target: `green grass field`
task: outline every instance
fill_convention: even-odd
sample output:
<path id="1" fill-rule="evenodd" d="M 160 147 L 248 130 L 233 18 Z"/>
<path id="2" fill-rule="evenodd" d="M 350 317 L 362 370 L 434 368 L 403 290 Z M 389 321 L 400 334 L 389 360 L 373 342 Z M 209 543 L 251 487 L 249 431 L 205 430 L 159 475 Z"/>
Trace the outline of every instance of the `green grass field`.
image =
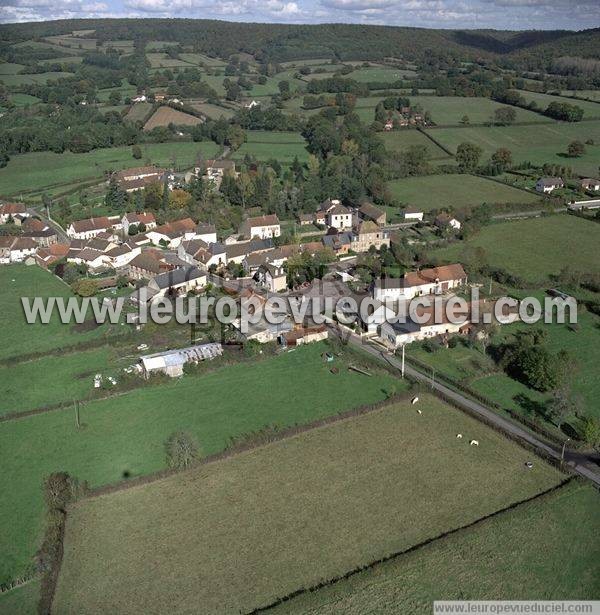
<path id="1" fill-rule="evenodd" d="M 208 117 L 212 119 L 217 119 L 222 116 L 228 119 L 235 115 L 235 110 L 208 103 L 192 103 L 191 106 L 198 111 L 202 113 Z"/>
<path id="2" fill-rule="evenodd" d="M 466 242 L 470 246 L 484 248 L 489 265 L 500 267 L 529 281 L 547 283 L 549 274 L 557 274 L 567 265 L 574 269 L 590 273 L 600 271 L 600 252 L 598 248 L 600 240 L 600 226 L 592 222 L 564 214 L 499 223 L 484 227 L 479 233 Z M 465 244 L 460 241 L 450 246 L 436 251 L 435 255 L 444 260 L 455 262 L 459 259 Z"/>
<path id="3" fill-rule="evenodd" d="M 567 351 L 572 359 L 573 391 L 582 398 L 584 413 L 600 417 L 600 382 L 597 377 L 597 366 L 600 361 L 600 317 L 581 309 L 578 314 L 578 327 L 574 330 L 570 325 L 556 323 L 538 325 L 548 333 L 547 346 L 554 354 L 562 350 Z M 498 378 L 484 377 L 474 379 L 471 385 L 474 389 L 496 401 L 505 407 L 518 411 L 526 416 L 530 410 L 527 406 L 529 402 L 545 405 L 550 396 L 537 392 L 501 373 Z M 500 328 L 501 339 L 506 338 L 517 331 L 530 329 L 531 326 L 523 323 L 517 323 Z M 578 421 L 573 417 L 569 417 L 576 427 Z"/>
<path id="4" fill-rule="evenodd" d="M 22 586 L 13 589 L 8 592 L 0 593 L 0 615 L 35 615 L 37 612 L 37 605 L 39 597 L 40 586 L 40 582 L 36 579 Z"/>
<path id="5" fill-rule="evenodd" d="M 39 64 L 45 65 L 50 64 L 66 64 L 70 65 L 77 64 L 81 64 L 83 60 L 83 56 L 72 56 L 68 57 L 62 57 L 52 58 L 45 60 L 40 60 Z"/>
<path id="6" fill-rule="evenodd" d="M 596 103 L 582 100 L 575 101 L 569 98 L 541 93 L 518 90 L 518 93 L 523 96 L 528 104 L 535 101 L 541 110 L 545 110 L 550 103 L 555 102 L 572 104 L 584 109 L 584 119 L 596 119 L 600 118 L 600 105 Z"/>
<path id="7" fill-rule="evenodd" d="M 155 611 L 190 612 L 200 604 L 205 612 L 248 612 L 294 590 L 314 584 L 469 523 L 557 484 L 562 475 L 539 460 L 532 472 L 523 465 L 531 454 L 473 419 L 427 395 L 421 401 L 421 416 L 408 401 L 373 413 L 330 425 L 161 481 L 75 504 L 68 515 L 64 558 L 54 608 L 62 614 L 121 610 L 133 613 Z M 479 438 L 480 448 L 468 446 L 468 437 Z M 466 433 L 467 440 L 456 440 L 456 432 Z M 151 552 L 154 565 L 143 563 Z M 176 547 L 185 535 L 185 547 Z"/>
<path id="8" fill-rule="evenodd" d="M 226 66 L 226 62 L 220 59 L 216 58 L 212 58 L 203 54 L 197 53 L 180 53 L 179 56 L 181 59 L 191 64 L 197 64 L 195 65 L 204 64 L 213 67 L 222 67 Z"/>
<path id="9" fill-rule="evenodd" d="M 133 158 L 130 147 L 120 147 L 95 150 L 86 154 L 39 152 L 12 156 L 6 168 L 0 170 L 0 195 L 15 196 L 34 194 L 44 191 L 52 192 L 63 187 L 94 179 L 101 181 L 105 171 L 138 166 L 141 162 Z M 215 157 L 220 147 L 210 140 L 203 142 L 188 142 L 145 144 L 140 145 L 143 153 L 142 163 L 147 160 L 159 165 L 169 164 L 174 156 L 177 161 L 177 166 L 184 168 L 193 165 L 199 151 L 206 158 Z"/>
<path id="10" fill-rule="evenodd" d="M 63 78 L 72 77 L 74 73 L 66 72 L 45 72 L 47 73 L 25 74 L 2 74 L 0 80 L 8 87 L 13 87 L 31 84 L 45 84 L 51 80 L 56 80 Z"/>
<path id="11" fill-rule="evenodd" d="M 12 265 L 3 265 L 0 269 L 0 286 L 3 290 L 0 300 L 0 330 L 2 334 L 2 343 L 0 347 L 0 358 L 4 359 L 21 355 L 69 347 L 93 339 L 118 333 L 122 328 L 117 325 L 106 324 L 87 331 L 80 331 L 76 325 L 63 324 L 59 321 L 58 314 L 54 314 L 49 324 L 27 324 L 21 302 L 21 297 L 73 297 L 70 288 L 49 272 L 36 266 Z M 10 382 L 3 381 L 5 386 L 13 386 Z"/>
<path id="12" fill-rule="evenodd" d="M 359 67 L 348 75 L 349 78 L 362 83 L 373 82 L 386 82 L 391 84 L 399 80 L 414 77 L 416 73 L 411 70 L 407 70 L 389 67 L 377 66 L 372 67 Z"/>
<path id="13" fill-rule="evenodd" d="M 412 615 L 431 615 L 433 600 L 504 600 L 516 596 L 522 600 L 569 600 L 598 599 L 600 593 L 598 582 L 600 575 L 600 542 L 594 538 L 600 531 L 600 519 L 596 512 L 600 503 L 598 494 L 592 487 L 570 484 L 556 491 L 485 521 L 475 527 L 464 530 L 320 590 L 302 595 L 274 609 L 273 615 L 330 615 L 341 613 L 348 615 L 364 615 L 408 613 Z"/>
<path id="14" fill-rule="evenodd" d="M 247 141 L 237 150 L 232 154 L 232 158 L 236 160 L 243 160 L 247 153 L 257 158 L 257 160 L 264 161 L 272 158 L 276 159 L 282 164 L 290 164 L 296 155 L 301 162 L 308 160 L 308 153 L 306 149 L 306 143 L 299 133 L 287 132 L 247 131 L 246 135 Z"/>
<path id="15" fill-rule="evenodd" d="M 146 52 L 160 50 L 166 47 L 177 45 L 177 43 L 173 41 L 147 41 L 145 48 Z"/>
<path id="16" fill-rule="evenodd" d="M 132 105 L 129 109 L 125 117 L 126 121 L 134 122 L 138 121 L 144 123 L 149 116 L 153 108 L 153 104 L 146 102 L 140 102 Z"/>
<path id="17" fill-rule="evenodd" d="M 134 97 L 137 91 L 136 87 L 124 79 L 121 86 L 117 87 L 100 89 L 97 94 L 97 98 L 99 102 L 108 102 L 111 93 L 116 91 L 120 93 L 123 101 L 127 97 Z"/>
<path id="18" fill-rule="evenodd" d="M 459 143 L 468 142 L 478 145 L 483 151 L 483 159 L 487 158 L 499 148 L 506 148 L 511 151 L 515 162 L 529 161 L 540 166 L 546 163 L 551 163 L 573 167 L 579 173 L 593 177 L 597 176 L 600 163 L 600 121 L 587 121 L 572 124 L 560 123 L 543 124 L 532 126 L 442 128 L 429 130 L 431 135 L 450 151 L 455 151 Z M 566 154 L 569 143 L 576 139 L 586 142 L 590 138 L 597 144 L 586 146 L 586 153 L 579 158 L 568 158 Z"/>
<path id="19" fill-rule="evenodd" d="M 25 68 L 25 66 L 17 63 L 1 62 L 0 65 L 0 80 L 3 80 L 5 75 L 14 75 L 18 74 L 21 70 Z"/>
<path id="20" fill-rule="evenodd" d="M 165 53 L 146 53 L 146 57 L 150 63 L 150 68 L 164 68 L 185 67 L 189 67 L 192 65 L 185 61 L 171 58 Z"/>
<path id="21" fill-rule="evenodd" d="M 391 152 L 398 151 L 404 151 L 412 146 L 423 146 L 427 147 L 430 159 L 449 159 L 449 155 L 420 131 L 411 129 L 405 130 L 396 130 L 389 132 L 385 132 L 380 135 L 384 143 L 387 150 Z"/>
<path id="22" fill-rule="evenodd" d="M 435 374 L 442 375 L 465 385 L 526 419 L 531 419 L 535 414 L 547 428 L 560 434 L 553 424 L 545 420 L 540 412 L 546 409 L 550 396 L 532 389 L 505 374 L 488 355 L 484 355 L 480 345 L 469 347 L 459 344 L 454 348 L 441 348 L 433 352 L 428 352 L 417 345 L 407 347 L 407 359 L 413 358 L 435 369 Z M 547 347 L 553 354 L 565 349 L 571 358 L 573 369 L 573 392 L 581 398 L 585 413 L 600 417 L 600 382 L 597 377 L 597 366 L 600 361 L 600 317 L 581 309 L 578 314 L 578 325 L 575 329 L 569 324 L 552 323 L 531 325 L 517 323 L 500 327 L 493 340 L 495 345 L 511 338 L 519 330 L 531 330 L 532 326 L 542 328 L 547 334 Z M 579 425 L 578 418 L 571 416 L 566 418 L 576 430 Z M 543 293 L 523 291 L 524 296 L 534 295 L 543 301 Z"/>
<path id="23" fill-rule="evenodd" d="M 141 388 L 114 398 L 89 402 L 81 412 L 82 428 L 77 430 L 73 408 L 67 408 L 4 423 L 0 432 L 0 449 L 3 453 L 5 471 L 1 480 L 6 495 L 0 502 L 0 582 L 17 575 L 25 569 L 36 549 L 43 525 L 42 480 L 49 472 L 65 470 L 96 485 L 121 481 L 126 475 L 139 476 L 165 467 L 164 443 L 169 434 L 180 429 L 188 430 L 198 437 L 205 453 L 213 453 L 225 448 L 230 437 L 256 430 L 271 424 L 286 426 L 314 420 L 363 404 L 383 400 L 392 386 L 398 387 L 397 381 L 383 372 L 376 372 L 371 378 L 346 370 L 346 359 L 338 359 L 339 374 L 333 375 L 320 356 L 324 346 L 318 344 L 259 362 L 236 364 L 204 375 L 189 376 L 160 385 Z"/>
<path id="24" fill-rule="evenodd" d="M 58 35 L 45 37 L 47 41 L 62 48 L 65 47 L 72 48 L 80 51 L 87 50 L 92 50 L 96 49 L 96 39 L 90 39 L 78 37 L 70 35 Z"/>
<path id="25" fill-rule="evenodd" d="M 600 102 L 600 90 L 567 90 L 560 93 L 565 97 L 576 97 L 580 99 L 585 99 L 593 101 Z M 577 100 L 570 100 L 569 102 L 573 104 L 577 104 Z"/>
<path id="26" fill-rule="evenodd" d="M 493 121 L 495 110 L 506 106 L 486 98 L 474 97 L 458 97 L 446 96 L 442 97 L 434 96 L 409 96 L 412 105 L 420 105 L 423 110 L 431 113 L 432 121 L 439 125 L 459 125 L 466 114 L 471 124 L 479 124 Z M 552 122 L 552 120 L 534 112 L 513 107 L 516 112 L 516 122 Z"/>
<path id="27" fill-rule="evenodd" d="M 58 357 L 52 356 L 0 368 L 0 415 L 10 412 L 20 412 L 61 403 L 67 403 L 75 399 L 79 400 L 86 399 L 93 393 L 93 377 L 97 373 L 119 377 L 117 363 L 107 348 L 101 348 L 97 350 L 68 354 Z"/>
<path id="28" fill-rule="evenodd" d="M 10 100 L 17 106 L 23 106 L 37 104 L 41 102 L 41 99 L 31 95 L 26 94 L 22 94 L 16 93 L 18 94 L 10 94 Z"/>
<path id="29" fill-rule="evenodd" d="M 467 206 L 475 206 L 485 203 L 493 204 L 512 203 L 533 203 L 540 199 L 536 195 L 486 179 L 470 175 L 434 175 L 430 176 L 412 177 L 391 181 L 388 185 L 393 197 L 408 205 L 421 208 L 425 211 L 447 207 L 461 208 Z"/>
<path id="30" fill-rule="evenodd" d="M 58 51 L 63 54 L 67 54 L 75 56 L 79 55 L 83 52 L 79 50 L 55 44 L 45 41 L 26 40 L 11 46 L 16 49 L 27 48 Z"/>

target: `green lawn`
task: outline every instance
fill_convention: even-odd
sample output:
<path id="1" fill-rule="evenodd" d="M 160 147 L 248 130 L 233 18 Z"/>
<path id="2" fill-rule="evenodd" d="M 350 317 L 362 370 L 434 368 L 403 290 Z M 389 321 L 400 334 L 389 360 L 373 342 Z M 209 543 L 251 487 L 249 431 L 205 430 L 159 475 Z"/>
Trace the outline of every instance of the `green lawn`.
<path id="1" fill-rule="evenodd" d="M 181 59 L 191 64 L 200 64 L 202 63 L 208 66 L 215 67 L 222 67 L 226 66 L 226 62 L 220 59 L 216 58 L 212 58 L 208 56 L 198 53 L 180 53 L 179 56 Z"/>
<path id="2" fill-rule="evenodd" d="M 131 147 L 125 146 L 116 148 L 98 149 L 85 154 L 41 152 L 31 153 L 12 156 L 6 168 L 0 170 L 0 195 L 17 196 L 38 193 L 43 190 L 56 189 L 88 180 L 102 180 L 104 173 L 108 170 L 115 170 L 139 165 L 140 161 L 133 158 Z M 177 166 L 184 168 L 192 165 L 200 151 L 204 158 L 212 158 L 219 150 L 219 146 L 210 140 L 203 142 L 188 142 L 145 144 L 140 145 L 143 153 L 142 162 L 148 161 L 160 165 L 168 165 L 174 155 L 177 160 Z"/>
<path id="3" fill-rule="evenodd" d="M 223 75 L 214 75 L 202 74 L 202 81 L 207 83 L 209 85 L 215 90 L 219 97 L 224 97 L 226 93 L 223 82 L 226 77 Z M 235 79 L 230 77 L 231 80 Z"/>
<path id="4" fill-rule="evenodd" d="M 392 386 L 398 387 L 397 381 L 383 372 L 377 372 L 370 378 L 347 370 L 345 359 L 335 361 L 341 372 L 334 376 L 320 357 L 323 347 L 320 343 L 259 362 L 238 364 L 203 375 L 186 377 L 156 386 L 147 386 L 110 399 L 89 402 L 81 412 L 82 429 L 77 429 L 72 407 L 3 423 L 0 433 L 0 443 L 5 469 L 2 487 L 5 494 L 0 503 L 0 582 L 19 574 L 27 565 L 37 546 L 43 524 L 43 510 L 41 484 L 44 476 L 53 471 L 65 470 L 96 485 L 120 481 L 125 476 L 138 476 L 164 468 L 164 443 L 169 434 L 180 429 L 188 430 L 196 435 L 206 453 L 213 453 L 225 447 L 230 437 L 259 429 L 268 424 L 290 425 L 307 422 L 363 404 L 383 400 Z"/>
<path id="5" fill-rule="evenodd" d="M 49 272 L 36 266 L 12 265 L 3 265 L 0 269 L 0 287 L 3 291 L 0 297 L 0 330 L 2 334 L 2 343 L 0 347 L 0 359 L 38 352 L 45 352 L 75 345 L 95 338 L 117 334 L 126 327 L 107 324 L 84 331 L 76 325 L 62 324 L 56 312 L 48 324 L 39 323 L 30 324 L 26 322 L 20 297 L 62 297 L 67 298 L 73 296 L 69 287 Z"/>
<path id="6" fill-rule="evenodd" d="M 549 275 L 558 273 L 567 265 L 574 269 L 588 273 L 600 271 L 600 225 L 564 213 L 545 217 L 498 223 L 487 226 L 466 242 L 470 247 L 481 247 L 485 250 L 488 263 L 493 266 L 500 267 L 531 282 L 547 283 Z M 465 242 L 458 242 L 448 247 L 437 250 L 434 254 L 444 260 L 456 262 L 465 246 Z"/>
<path id="7" fill-rule="evenodd" d="M 228 119 L 235 115 L 235 110 L 208 103 L 192 103 L 191 107 L 204 114 L 208 117 L 213 119 L 217 119 L 222 116 Z"/>
<path id="8" fill-rule="evenodd" d="M 412 146 L 423 146 L 427 147 L 430 159 L 449 159 L 449 155 L 420 131 L 413 129 L 408 129 L 404 130 L 396 130 L 389 132 L 384 132 L 380 135 L 384 143 L 387 150 L 391 152 L 398 151 L 404 151 Z"/>
<path id="9" fill-rule="evenodd" d="M 51 80 L 57 80 L 61 78 L 73 77 L 73 73 L 67 72 L 44 72 L 46 73 L 24 74 L 4 74 L 0 75 L 0 80 L 8 87 L 13 87 L 28 84 L 44 84 Z"/>
<path id="10" fill-rule="evenodd" d="M 89 398 L 94 391 L 93 384 L 93 377 L 97 373 L 119 377 L 118 367 L 107 348 L 69 354 L 59 357 L 53 356 L 0 368 L 0 415 L 10 412 L 19 412 L 62 403 L 67 403 L 75 399 L 80 400 Z"/>
<path id="11" fill-rule="evenodd" d="M 3 80 L 5 75 L 14 75 L 18 74 L 21 70 L 25 68 L 25 66 L 21 64 L 5 62 L 0 62 L 0 80 Z"/>
<path id="12" fill-rule="evenodd" d="M 556 491 L 485 521 L 475 527 L 464 530 L 320 590 L 302 595 L 274 609 L 273 615 L 338 615 L 364 615 L 408 613 L 412 615 L 431 615 L 433 600 L 504 600 L 517 597 L 522 600 L 571 600 L 598 599 L 600 593 L 598 582 L 600 575 L 600 541 L 596 538 L 600 532 L 600 518 L 597 513 L 600 500 L 598 493 L 590 486 L 570 484 Z"/>
<path id="13" fill-rule="evenodd" d="M 4 593 L 0 593 L 0 615 L 36 615 L 40 588 L 40 582 L 36 579 L 22 586 L 20 586 Z"/>
<path id="14" fill-rule="evenodd" d="M 471 388 L 507 409 L 514 411 L 528 420 L 536 416 L 544 423 L 543 414 L 550 396 L 529 388 L 524 384 L 509 377 L 488 356 L 483 354 L 480 344 L 470 348 L 459 343 L 455 348 L 441 348 L 433 352 L 428 352 L 416 345 L 407 346 L 407 357 L 415 359 L 433 368 L 436 375 L 444 375 Z M 573 392 L 581 397 L 584 413 L 600 416 L 600 382 L 597 376 L 597 366 L 600 362 L 600 317 L 581 309 L 578 314 L 578 325 L 574 328 L 570 324 L 550 323 L 533 325 L 547 332 L 547 348 L 554 353 L 564 350 L 570 354 L 573 370 Z M 500 326 L 494 339 L 495 344 L 502 342 L 521 330 L 530 330 L 532 326 L 524 323 Z M 543 293 L 523 291 L 524 296 L 533 295 L 543 301 Z M 568 417 L 575 428 L 579 425 L 576 417 Z M 554 430 L 554 426 L 546 421 L 547 428 Z"/>
<path id="15" fill-rule="evenodd" d="M 560 93 L 565 97 L 576 97 L 580 99 L 585 99 L 593 101 L 600 102 L 600 90 L 567 90 Z M 572 104 L 578 104 L 578 100 L 568 100 Z"/>
<path id="16" fill-rule="evenodd" d="M 417 74 L 411 70 L 400 69 L 391 67 L 376 66 L 374 67 L 359 67 L 347 76 L 349 78 L 362 83 L 373 82 L 386 82 L 391 84 L 397 81 L 412 77 L 413 77 Z"/>
<path id="17" fill-rule="evenodd" d="M 158 53 L 146 53 L 147 58 L 150 63 L 150 68 L 163 68 L 186 67 L 191 67 L 191 64 L 185 61 L 171 58 L 165 53 L 160 52 Z"/>
<path id="18" fill-rule="evenodd" d="M 466 114 L 471 124 L 479 124 L 489 122 L 493 120 L 495 110 L 506 106 L 487 98 L 478 97 L 428 96 L 409 96 L 412 106 L 420 105 L 424 111 L 429 111 L 434 123 L 440 125 L 459 125 Z M 532 111 L 512 107 L 516 112 L 516 122 L 552 122 L 552 120 Z"/>
<path id="19" fill-rule="evenodd" d="M 434 138 L 451 151 L 455 151 L 458 145 L 464 142 L 470 142 L 482 148 L 484 159 L 490 156 L 499 148 L 507 148 L 512 152 L 515 162 L 529 161 L 539 166 L 548 163 L 570 166 L 579 173 L 593 177 L 597 176 L 600 163 L 600 121 L 587 121 L 576 123 L 551 123 L 531 126 L 442 128 L 431 129 L 430 133 Z M 566 154 L 569 143 L 577 139 L 584 142 L 592 138 L 596 145 L 586 145 L 586 153 L 579 158 L 568 158 Z"/>
<path id="20" fill-rule="evenodd" d="M 153 104 L 146 102 L 140 102 L 138 103 L 134 103 L 129 109 L 125 117 L 125 119 L 131 122 L 145 122 L 148 118 L 153 108 Z"/>
<path id="21" fill-rule="evenodd" d="M 550 103 L 555 102 L 572 104 L 584 109 L 584 119 L 596 119 L 600 118 L 600 104 L 581 100 L 576 101 L 566 97 L 556 96 L 543 93 L 539 93 L 519 90 L 518 93 L 523 96 L 528 104 L 535 101 L 541 110 L 545 110 Z"/>
<path id="22" fill-rule="evenodd" d="M 81 64 L 83 60 L 83 56 L 71 56 L 69 57 L 60 57 L 52 58 L 44 60 L 40 60 L 38 63 L 43 65 L 52 64 Z"/>
<path id="23" fill-rule="evenodd" d="M 277 160 L 282 164 L 290 164 L 296 155 L 301 162 L 308 160 L 308 153 L 306 149 L 306 143 L 299 133 L 287 132 L 251 131 L 247 131 L 246 135 L 247 141 L 231 155 L 236 160 L 243 160 L 246 154 L 256 157 L 258 160 L 263 161 L 273 158 Z"/>
<path id="24" fill-rule="evenodd" d="M 568 324 L 539 324 L 548 333 L 547 346 L 554 354 L 562 350 L 567 351 L 572 359 L 573 379 L 573 391 L 582 397 L 584 413 L 595 415 L 600 419 L 600 381 L 597 376 L 597 367 L 600 361 L 600 317 L 589 312 L 580 310 L 578 317 L 578 325 L 575 330 Z M 533 403 L 544 403 L 550 397 L 530 389 L 506 376 L 502 375 L 498 381 L 492 377 L 473 380 L 472 387 L 506 407 L 521 411 L 527 416 L 528 406 L 526 401 L 519 403 L 519 396 L 524 396 Z M 521 322 L 501 328 L 502 337 L 507 337 L 519 330 L 524 330 L 532 327 Z"/>
<path id="25" fill-rule="evenodd" d="M 494 431 L 435 398 L 423 396 L 419 415 L 408 401 L 365 415 L 324 427 L 168 479 L 79 503 L 71 508 L 67 522 L 65 553 L 54 608 L 62 614 L 89 612 L 193 612 L 200 603 L 204 612 L 249 612 L 299 588 L 306 587 L 440 535 L 556 485 L 562 475 L 539 460 L 531 472 L 524 465 L 530 454 Z M 480 447 L 469 447 L 468 437 L 477 437 Z M 457 440 L 455 433 L 463 432 L 467 439 Z"/>
<path id="26" fill-rule="evenodd" d="M 470 175 L 433 175 L 431 176 L 412 177 L 395 180 L 388 183 L 389 188 L 393 197 L 408 205 L 421 208 L 425 211 L 447 207 L 460 208 L 467 206 L 476 206 L 485 203 L 491 204 L 520 203 L 526 204 L 538 201 L 539 197 L 533 194 L 502 184 L 486 179 Z"/>
<path id="27" fill-rule="evenodd" d="M 23 106 L 37 104 L 42 100 L 32 95 L 16 93 L 10 95 L 10 100 L 17 106 Z"/>
<path id="28" fill-rule="evenodd" d="M 121 86 L 117 87 L 100 89 L 97 94 L 97 98 L 99 102 L 108 102 L 111 93 L 116 91 L 120 93 L 123 101 L 127 97 L 134 97 L 137 91 L 136 86 L 132 85 L 128 81 L 124 79 Z"/>

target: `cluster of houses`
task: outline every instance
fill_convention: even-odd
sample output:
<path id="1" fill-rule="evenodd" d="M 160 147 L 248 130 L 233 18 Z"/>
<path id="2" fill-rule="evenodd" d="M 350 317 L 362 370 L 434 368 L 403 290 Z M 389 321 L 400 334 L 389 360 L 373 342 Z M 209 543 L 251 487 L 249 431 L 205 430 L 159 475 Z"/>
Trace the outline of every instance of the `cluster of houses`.
<path id="1" fill-rule="evenodd" d="M 461 264 L 456 263 L 437 267 L 408 272 L 399 278 L 385 278 L 377 280 L 372 291 L 376 306 L 372 314 L 362 326 L 366 333 L 377 336 L 384 345 L 393 349 L 412 342 L 440 336 L 445 341 L 451 334 L 469 334 L 476 325 L 482 322 L 483 313 L 494 315 L 495 301 L 482 301 L 467 303 L 463 310 L 457 310 L 456 316 L 451 321 L 448 317 L 445 308 L 448 300 L 467 285 L 467 276 Z M 407 306 L 409 301 L 417 297 L 441 298 L 442 308 L 437 310 L 433 302 L 428 306 L 422 306 L 417 309 L 418 318 L 412 318 L 410 314 L 405 314 L 399 319 L 390 306 Z M 512 322 L 518 319 L 518 308 L 503 308 L 503 323 Z"/>
<path id="2" fill-rule="evenodd" d="M 0 264 L 16 263 L 23 262 L 28 258 L 33 256 L 38 250 L 47 249 L 57 242 L 58 238 L 56 231 L 38 218 L 32 215 L 23 203 L 2 203 L 0 207 L 0 224 L 14 224 L 18 231 L 19 235 L 6 235 L 0 236 Z"/>
<path id="3" fill-rule="evenodd" d="M 312 224 L 327 227 L 327 233 L 322 239 L 322 244 L 333 251 L 338 256 L 351 252 L 360 253 L 366 252 L 372 247 L 378 250 L 383 246 L 390 247 L 390 233 L 385 229 L 386 221 L 386 213 L 370 203 L 364 203 L 360 208 L 349 208 L 336 199 L 328 199 L 321 203 L 314 214 L 299 214 L 298 221 L 301 226 Z"/>
<path id="4" fill-rule="evenodd" d="M 173 174 L 164 169 L 153 166 L 142 167 L 127 169 L 114 173 L 113 175 L 121 189 L 128 193 L 134 192 L 145 188 L 151 184 L 156 183 L 173 182 Z"/>
<path id="5" fill-rule="evenodd" d="M 563 179 L 559 177 L 542 177 L 537 180 L 535 187 L 535 191 L 545 194 L 549 194 L 555 190 L 565 188 L 565 183 Z M 600 192 L 600 180 L 592 178 L 585 178 L 577 180 L 576 184 L 578 189 L 583 192 Z"/>
<path id="6" fill-rule="evenodd" d="M 191 171 L 185 175 L 185 181 L 188 182 L 194 177 L 202 178 L 209 186 L 214 191 L 219 190 L 225 174 L 238 178 L 239 174 L 236 170 L 235 161 L 228 159 L 209 159 L 201 166 L 197 166 Z"/>
<path id="7" fill-rule="evenodd" d="M 384 131 L 390 131 L 396 128 L 402 128 L 412 126 L 424 126 L 427 124 L 424 114 L 409 106 L 405 106 L 394 113 L 390 113 L 384 125 Z"/>

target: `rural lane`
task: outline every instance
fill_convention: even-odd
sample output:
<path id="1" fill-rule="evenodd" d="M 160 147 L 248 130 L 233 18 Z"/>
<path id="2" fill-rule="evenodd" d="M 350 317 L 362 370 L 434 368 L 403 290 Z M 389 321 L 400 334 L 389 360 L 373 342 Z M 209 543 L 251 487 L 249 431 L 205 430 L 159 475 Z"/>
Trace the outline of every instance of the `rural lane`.
<path id="1" fill-rule="evenodd" d="M 499 415 L 491 409 L 476 401 L 452 389 L 441 383 L 433 381 L 429 376 L 422 373 L 405 362 L 405 374 L 416 381 L 424 383 L 447 398 L 505 432 L 526 442 L 540 451 L 558 461 L 561 459 L 561 451 L 541 440 L 525 429 Z M 595 468 L 598 464 L 598 459 L 570 451 L 566 451 L 564 460 L 573 471 L 600 487 L 600 468 Z M 365 344 L 363 340 L 354 334 L 343 332 L 343 339 L 347 338 L 353 345 L 358 346 L 376 358 L 383 360 L 396 369 L 401 370 L 401 362 L 394 356 L 369 344 Z M 330 330 L 340 337 L 339 330 L 331 325 Z"/>

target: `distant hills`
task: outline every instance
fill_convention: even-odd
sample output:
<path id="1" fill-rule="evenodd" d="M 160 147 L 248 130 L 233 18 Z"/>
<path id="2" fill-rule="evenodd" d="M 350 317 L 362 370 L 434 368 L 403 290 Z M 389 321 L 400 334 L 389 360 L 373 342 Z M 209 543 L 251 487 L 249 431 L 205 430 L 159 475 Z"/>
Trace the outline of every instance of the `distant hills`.
<path id="1" fill-rule="evenodd" d="M 197 51 L 222 57 L 241 52 L 250 53 L 258 59 L 278 62 L 314 58 L 335 58 L 341 60 L 375 60 L 391 56 L 414 60 L 434 54 L 472 59 L 488 56 L 508 56 L 518 60 L 527 58 L 529 64 L 563 56 L 600 59 L 600 28 L 576 32 L 562 30 L 544 31 L 450 30 L 344 24 L 300 25 L 240 23 L 211 20 L 174 19 L 93 19 L 11 24 L 0 25 L 0 39 L 4 45 L 52 35 L 66 34 L 74 30 L 95 30 L 89 36 L 103 41 L 114 40 L 151 40 L 174 41 L 193 46 Z"/>

